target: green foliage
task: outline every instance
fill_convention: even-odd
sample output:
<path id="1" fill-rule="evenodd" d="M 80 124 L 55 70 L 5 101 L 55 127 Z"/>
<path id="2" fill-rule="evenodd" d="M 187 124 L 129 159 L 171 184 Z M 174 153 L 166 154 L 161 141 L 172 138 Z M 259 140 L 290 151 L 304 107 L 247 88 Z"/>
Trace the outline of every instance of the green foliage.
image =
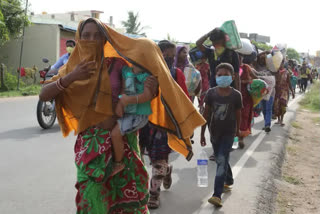
<path id="1" fill-rule="evenodd" d="M 23 1 L 21 0 L 0 0 L 0 46 L 1 46 L 11 38 L 15 38 L 20 36 L 21 35 L 24 24 L 28 25 L 30 23 L 27 16 L 25 16 L 25 11 L 23 7 L 22 6 Z"/>
<path id="2" fill-rule="evenodd" d="M 300 101 L 300 105 L 304 108 L 309 109 L 315 112 L 319 112 L 320 110 L 320 99 L 319 92 L 320 88 L 320 84 L 317 80 L 312 86 L 310 91 L 306 93 L 306 94 L 302 100 Z"/>
<path id="3" fill-rule="evenodd" d="M 297 129 L 302 129 L 302 128 L 297 122 L 293 122 L 291 123 L 292 127 L 293 127 Z"/>
<path id="4" fill-rule="evenodd" d="M 252 40 L 251 43 L 252 41 L 252 45 L 253 44 L 259 49 L 264 50 L 262 51 L 267 51 L 272 49 L 272 46 L 262 43 L 257 42 Z"/>
<path id="5" fill-rule="evenodd" d="M 147 35 L 143 32 L 141 31 L 145 30 L 146 27 L 141 27 L 141 22 L 139 22 L 139 13 L 134 14 L 133 10 L 128 12 L 128 17 L 127 21 L 122 21 L 122 25 L 126 28 L 126 33 L 132 34 L 143 35 L 141 36 L 145 36 Z"/>
<path id="6" fill-rule="evenodd" d="M 20 91 L 23 96 L 38 95 L 39 95 L 40 92 L 42 87 L 39 85 L 29 85 L 31 86 L 27 86 L 23 88 L 22 87 Z"/>
<path id="7" fill-rule="evenodd" d="M 42 87 L 39 85 L 29 85 L 31 86 L 21 87 L 20 91 L 14 90 L 7 91 L 3 92 L 0 91 L 0 97 L 12 97 L 25 96 L 38 95 L 40 92 Z"/>
<path id="8" fill-rule="evenodd" d="M 171 36 L 170 35 L 168 32 L 166 40 L 170 41 L 176 44 L 178 43 L 178 40 L 174 38 Z"/>
<path id="9" fill-rule="evenodd" d="M 1 46 L 6 42 L 9 40 L 9 32 L 6 26 L 4 21 L 4 17 L 1 10 L 0 11 L 0 46 Z"/>
<path id="10" fill-rule="evenodd" d="M 10 90 L 15 90 L 17 88 L 17 84 L 18 80 L 17 75 L 15 75 L 9 72 L 5 72 L 4 79 L 5 84 L 8 88 Z M 20 86 L 23 87 L 25 86 L 24 82 L 20 81 Z"/>
<path id="11" fill-rule="evenodd" d="M 300 56 L 298 52 L 294 49 L 292 48 L 288 48 L 287 51 L 287 55 L 289 59 L 294 59 L 298 61 L 299 63 L 300 61 Z"/>
<path id="12" fill-rule="evenodd" d="M 283 178 L 286 182 L 291 184 L 296 185 L 302 184 L 302 181 L 298 178 L 297 178 L 290 176 L 283 176 Z"/>
<path id="13" fill-rule="evenodd" d="M 191 43 L 189 44 L 190 48 L 191 49 L 197 47 L 195 43 Z"/>

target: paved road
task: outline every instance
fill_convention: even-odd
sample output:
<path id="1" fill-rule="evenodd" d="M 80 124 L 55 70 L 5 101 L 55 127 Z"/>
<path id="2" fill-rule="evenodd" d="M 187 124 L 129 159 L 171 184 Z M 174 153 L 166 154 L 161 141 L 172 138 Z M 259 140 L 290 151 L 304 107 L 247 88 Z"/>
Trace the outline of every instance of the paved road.
<path id="1" fill-rule="evenodd" d="M 76 172 L 73 161 L 73 148 L 75 137 L 63 138 L 56 123 L 51 130 L 42 130 L 39 126 L 36 119 L 36 112 L 37 97 L 32 97 L 0 99 L 0 213 L 13 214 L 75 213 L 74 199 L 75 193 L 74 187 L 76 176 Z M 173 184 L 170 190 L 161 192 L 161 208 L 150 212 L 154 214 L 168 214 L 217 213 L 252 213 L 257 201 L 263 176 L 275 144 L 287 130 L 279 127 L 272 129 L 272 134 L 266 135 L 261 131 L 263 123 L 262 118 L 258 118 L 255 122 L 252 136 L 248 137 L 245 149 L 232 152 L 231 158 L 235 179 L 235 186 L 232 193 L 224 196 L 224 207 L 218 210 L 206 203 L 208 196 L 212 193 L 215 170 L 215 162 L 209 162 L 209 188 L 197 188 L 196 183 L 196 157 L 189 162 L 174 152 L 170 155 L 171 162 L 174 166 L 173 179 Z M 199 128 L 195 134 L 195 141 L 194 150 L 196 156 L 201 149 L 199 145 Z M 292 118 L 297 107 L 296 100 L 290 106 L 286 119 Z M 213 150 L 208 145 L 205 150 L 209 156 Z M 150 173 L 150 167 L 148 163 L 148 170 Z"/>

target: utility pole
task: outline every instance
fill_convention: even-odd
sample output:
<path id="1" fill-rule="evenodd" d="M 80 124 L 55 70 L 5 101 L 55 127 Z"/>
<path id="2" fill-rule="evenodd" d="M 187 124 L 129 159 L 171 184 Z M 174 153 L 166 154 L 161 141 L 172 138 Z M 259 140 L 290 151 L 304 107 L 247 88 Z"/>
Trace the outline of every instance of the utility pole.
<path id="1" fill-rule="evenodd" d="M 20 83 L 21 69 L 22 60 L 23 48 L 24 43 L 25 27 L 25 21 L 24 23 L 22 37 L 21 45 L 20 56 L 19 68 L 18 77 L 17 90 L 19 90 Z M 25 13 L 25 17 L 27 16 L 28 6 L 28 0 L 26 0 Z"/>

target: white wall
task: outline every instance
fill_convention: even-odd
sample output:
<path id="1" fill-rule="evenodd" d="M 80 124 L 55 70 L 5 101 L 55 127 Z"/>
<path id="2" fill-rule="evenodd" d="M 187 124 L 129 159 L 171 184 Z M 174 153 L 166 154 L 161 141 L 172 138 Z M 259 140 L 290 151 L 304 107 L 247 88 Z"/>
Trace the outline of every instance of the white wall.
<path id="1" fill-rule="evenodd" d="M 45 57 L 49 59 L 52 64 L 58 59 L 59 55 L 59 50 L 60 30 L 57 25 L 34 24 L 26 28 L 25 34 L 24 45 L 22 60 L 22 67 L 31 67 L 35 65 L 40 69 L 44 68 L 44 63 L 42 63 L 42 58 Z M 16 39 L 10 41 L 3 46 L 0 50 L 0 62 L 4 62 L 8 68 L 17 69 L 19 65 L 19 60 L 21 44 L 21 39 Z"/>

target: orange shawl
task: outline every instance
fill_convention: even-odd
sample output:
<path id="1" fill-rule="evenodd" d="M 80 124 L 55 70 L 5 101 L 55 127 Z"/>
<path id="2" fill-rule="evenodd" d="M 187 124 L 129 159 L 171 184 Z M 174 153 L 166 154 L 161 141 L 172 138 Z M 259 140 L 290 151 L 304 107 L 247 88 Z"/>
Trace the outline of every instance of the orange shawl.
<path id="1" fill-rule="evenodd" d="M 117 32 L 111 28 L 103 24 L 98 20 L 94 19 L 107 38 L 108 42 L 104 45 L 104 57 L 122 57 L 126 62 L 136 64 L 148 70 L 153 76 L 157 77 L 159 84 L 159 94 L 151 103 L 153 113 L 149 116 L 149 121 L 156 126 L 168 130 L 169 146 L 174 150 L 180 153 L 190 160 L 193 155 L 190 141 L 190 137 L 198 126 L 205 124 L 205 120 L 197 111 L 189 99 L 184 93 L 171 76 L 168 68 L 160 50 L 156 43 L 146 38 L 135 39 L 129 38 Z M 67 136 L 72 129 L 78 133 L 91 126 L 95 125 L 113 115 L 111 103 L 111 91 L 108 72 L 103 72 L 109 68 L 103 68 L 99 79 L 101 64 L 101 59 L 98 50 L 92 59 L 94 58 L 97 62 L 97 71 L 90 80 L 81 81 L 77 81 L 73 83 L 62 93 L 56 98 L 56 107 L 58 119 L 64 136 Z M 80 56 L 85 53 L 79 50 L 83 45 L 79 39 L 79 29 L 78 27 L 77 38 L 77 45 L 66 66 L 60 69 L 58 75 L 52 78 L 52 82 L 72 71 L 75 66 L 79 63 L 81 58 L 89 56 Z"/>

